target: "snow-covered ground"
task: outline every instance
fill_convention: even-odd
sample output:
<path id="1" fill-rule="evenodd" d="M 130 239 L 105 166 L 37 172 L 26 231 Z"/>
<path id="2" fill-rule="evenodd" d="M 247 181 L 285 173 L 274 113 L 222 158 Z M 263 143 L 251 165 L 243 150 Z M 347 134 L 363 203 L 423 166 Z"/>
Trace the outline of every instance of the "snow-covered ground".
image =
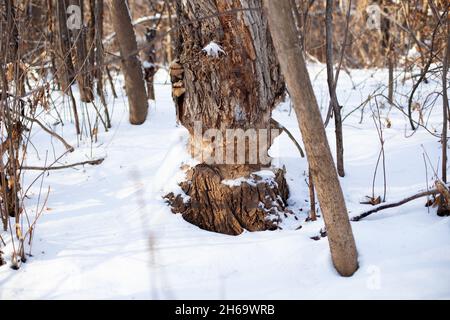
<path id="1" fill-rule="evenodd" d="M 7 233 L 1 233 L 8 245 L 3 250 L 8 264 L 0 268 L 0 299 L 92 299 L 301 299 L 330 298 L 335 299 L 450 298 L 450 218 L 439 218 L 434 210 L 424 207 L 425 199 L 417 200 L 401 207 L 380 212 L 352 225 L 359 253 L 360 270 L 351 278 L 340 278 L 332 266 L 326 237 L 316 242 L 310 238 L 319 234 L 324 221 L 304 222 L 309 208 L 306 178 L 307 164 L 305 159 L 300 159 L 296 148 L 285 134 L 278 138 L 271 151 L 278 165 L 285 165 L 291 190 L 290 206 L 301 219 L 284 221 L 283 230 L 269 232 L 249 233 L 234 237 L 207 232 L 185 222 L 180 215 L 173 215 L 161 197 L 174 188 L 183 176 L 180 165 L 191 160 L 185 150 L 187 131 L 175 124 L 175 113 L 165 72 L 160 71 L 156 80 L 157 103 L 152 106 L 147 123 L 138 127 L 129 125 L 125 97 L 109 98 L 113 113 L 113 127 L 107 134 L 100 130 L 97 144 L 86 141 L 77 142 L 73 124 L 58 125 L 54 128 L 78 149 L 60 161 L 65 164 L 106 156 L 103 165 L 54 171 L 44 177 L 40 204 L 49 185 L 51 190 L 46 209 L 36 226 L 31 257 L 17 272 L 10 268 L 11 241 Z M 387 201 L 394 201 L 424 189 L 433 182 L 433 171 L 438 170 L 440 154 L 439 139 L 421 128 L 411 136 L 406 117 L 398 109 L 381 108 L 385 143 L 387 187 Z M 380 148 L 371 109 L 376 112 L 375 102 L 365 107 L 362 123 L 360 110 L 351 114 L 344 122 L 345 159 L 347 176 L 341 180 L 351 217 L 370 207 L 359 203 L 372 194 L 372 179 Z M 361 70 L 351 72 L 352 78 L 342 71 L 338 94 L 346 116 L 381 85 L 387 83 L 386 71 Z M 36 127 L 31 138 L 34 146 L 30 148 L 26 165 L 42 165 L 51 163 L 65 150 L 57 141 Z M 328 102 L 324 65 L 311 65 L 309 70 L 324 115 Z M 288 128 L 301 141 L 295 115 L 287 102 L 277 108 L 273 116 Z M 439 99 L 428 121 L 428 128 L 438 133 L 442 125 L 440 114 L 441 102 Z M 26 203 L 30 216 L 35 212 L 41 182 L 33 185 Z M 439 84 L 431 82 L 419 90 L 418 97 L 423 100 L 427 94 L 439 90 Z M 383 195 L 383 176 L 380 165 L 375 185 L 375 195 Z M 29 185 L 40 172 L 26 172 L 24 186 Z M 328 128 L 330 144 L 334 149 L 334 130 L 332 122 Z M 50 125 L 56 121 L 51 115 L 40 117 Z M 406 93 L 412 82 L 406 81 L 404 90 L 399 84 L 398 91 Z M 65 107 L 62 116 L 67 118 L 69 108 Z M 63 99 L 56 93 L 57 105 Z M 392 125 L 387 129 L 387 117 Z"/>

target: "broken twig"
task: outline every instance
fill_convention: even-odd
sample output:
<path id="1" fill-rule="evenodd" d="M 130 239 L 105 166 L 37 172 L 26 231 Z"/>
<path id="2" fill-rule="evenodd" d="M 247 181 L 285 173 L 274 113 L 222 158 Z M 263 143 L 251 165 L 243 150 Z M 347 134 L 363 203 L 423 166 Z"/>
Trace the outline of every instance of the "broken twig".
<path id="1" fill-rule="evenodd" d="M 106 159 L 102 158 L 101 159 L 85 161 L 67 165 L 59 166 L 40 167 L 34 166 L 22 166 L 21 169 L 24 170 L 44 171 L 57 170 L 65 169 L 70 168 L 77 166 L 88 165 L 99 165 Z"/>
<path id="2" fill-rule="evenodd" d="M 422 197 L 426 197 L 427 196 L 440 194 L 440 191 L 437 189 L 431 189 L 431 190 L 418 193 L 402 200 L 397 202 L 389 203 L 378 206 L 372 209 L 352 218 L 351 221 L 355 221 L 356 222 L 361 220 L 372 214 L 385 209 L 397 207 Z"/>

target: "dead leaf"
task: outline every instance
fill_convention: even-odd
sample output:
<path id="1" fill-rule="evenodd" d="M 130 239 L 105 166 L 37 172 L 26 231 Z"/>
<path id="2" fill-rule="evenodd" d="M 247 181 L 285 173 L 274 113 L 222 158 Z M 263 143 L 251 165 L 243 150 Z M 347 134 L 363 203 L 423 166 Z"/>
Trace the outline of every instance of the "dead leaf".
<path id="1" fill-rule="evenodd" d="M 377 205 L 381 203 L 381 197 L 379 196 L 375 198 L 373 197 L 367 196 L 365 197 L 369 200 L 364 202 L 359 202 L 362 204 L 369 204 L 373 206 Z"/>

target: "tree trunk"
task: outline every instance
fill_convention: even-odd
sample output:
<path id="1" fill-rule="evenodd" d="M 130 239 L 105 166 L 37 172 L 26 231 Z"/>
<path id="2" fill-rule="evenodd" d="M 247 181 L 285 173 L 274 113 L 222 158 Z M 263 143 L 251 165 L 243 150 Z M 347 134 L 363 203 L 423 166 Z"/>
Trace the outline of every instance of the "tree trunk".
<path id="1" fill-rule="evenodd" d="M 448 83 L 447 76 L 449 67 L 450 49 L 450 23 L 447 19 L 446 29 L 447 33 L 447 40 L 446 47 L 443 58 L 442 75 L 443 101 L 443 125 L 441 141 L 442 153 L 442 181 L 447 184 L 447 178 L 448 150 L 448 114 L 449 110 L 448 93 Z M 438 210 L 438 216 L 448 216 L 450 213 L 450 209 L 448 205 L 448 201 L 441 201 Z"/>
<path id="2" fill-rule="evenodd" d="M 148 111 L 148 105 L 147 96 L 141 63 L 138 57 L 138 54 L 136 38 L 132 24 L 130 13 L 127 4 L 124 0 L 111 0 L 112 23 L 116 33 L 122 59 L 122 70 L 124 74 L 126 91 L 128 98 L 130 113 L 130 123 L 137 125 L 143 124 L 146 119 Z"/>
<path id="3" fill-rule="evenodd" d="M 74 79 L 74 68 L 70 51 L 71 45 L 69 33 L 67 26 L 67 17 L 66 13 L 67 9 L 67 4 L 65 0 L 56 0 L 55 13 L 55 17 L 54 21 L 56 25 L 55 28 L 57 35 L 55 39 L 56 55 L 56 64 L 55 68 L 58 81 L 61 90 L 66 93 L 69 87 L 72 83 Z"/>
<path id="4" fill-rule="evenodd" d="M 394 57 L 394 45 L 393 38 L 391 35 L 392 29 L 390 20 L 386 16 L 382 16 L 381 24 L 382 42 L 382 55 L 387 58 L 388 72 L 388 101 L 392 106 L 394 103 L 394 70 L 395 66 Z M 387 16 L 389 13 L 387 8 L 384 8 L 384 12 Z"/>
<path id="5" fill-rule="evenodd" d="M 104 4 L 104 0 L 95 0 L 95 6 L 94 10 L 95 22 L 94 28 L 95 32 L 94 38 L 95 44 L 96 49 L 94 53 L 94 60 L 95 68 L 94 75 L 97 80 L 97 84 L 96 89 L 97 95 L 99 96 L 104 108 L 106 125 L 108 129 L 111 128 L 111 120 L 105 96 L 104 85 L 103 77 L 105 69 L 104 62 L 104 51 L 102 39 L 103 39 Z"/>
<path id="6" fill-rule="evenodd" d="M 93 101 L 94 99 L 92 87 L 91 70 L 93 69 L 90 63 L 91 61 L 86 39 L 87 37 L 86 32 L 86 28 L 84 24 L 84 0 L 69 0 L 70 5 L 75 5 L 80 7 L 81 13 L 81 21 L 80 28 L 75 28 L 71 30 L 72 38 L 72 42 L 74 46 L 73 53 L 76 71 L 76 80 L 79 88 L 81 101 L 88 103 Z"/>
<path id="7" fill-rule="evenodd" d="M 342 124 L 341 109 L 338 101 L 336 93 L 337 79 L 335 79 L 333 68 L 334 63 L 333 56 L 334 56 L 333 47 L 333 0 L 327 0 L 326 5 L 326 52 L 327 72 L 327 76 L 330 99 L 329 115 L 334 114 L 335 125 L 337 170 L 340 177 L 345 177 L 344 162 L 343 132 Z M 327 117 L 327 123 L 329 118 Z"/>
<path id="8" fill-rule="evenodd" d="M 182 212 L 185 219 L 205 229 L 231 234 L 240 234 L 244 228 L 251 231 L 273 229 L 275 224 L 266 222 L 272 208 L 261 206 L 261 200 L 265 198 L 277 202 L 276 211 L 280 213 L 285 211 L 287 197 L 287 188 L 274 188 L 265 178 L 254 184 L 245 182 L 231 187 L 221 184 L 222 180 L 250 177 L 252 173 L 271 166 L 268 150 L 274 137 L 280 132 L 271 128 L 271 111 L 284 96 L 285 89 L 265 17 L 261 9 L 262 0 L 200 0 L 193 2 L 178 0 L 177 5 L 177 20 L 179 24 L 177 47 L 178 60 L 171 65 L 171 77 L 178 121 L 190 131 L 190 153 L 203 164 L 192 170 L 188 177 L 191 187 L 187 193 L 191 198 L 187 209 L 174 211 Z M 279 179 L 281 185 L 285 186 L 283 171 L 272 176 L 269 180 Z M 224 208 L 219 211 L 212 208 Z M 206 225 L 203 220 L 210 221 Z"/>
<path id="9" fill-rule="evenodd" d="M 152 28 L 147 28 L 145 35 L 146 39 L 146 48 L 144 52 L 144 76 L 147 86 L 147 91 L 149 100 L 155 100 L 154 80 L 154 76 L 157 72 L 156 61 L 156 54 L 155 43 L 157 32 L 157 30 Z"/>
<path id="10" fill-rule="evenodd" d="M 292 98 L 303 138 L 321 209 L 327 230 L 332 259 L 337 271 L 344 276 L 350 276 L 356 271 L 358 267 L 356 246 L 350 224 L 344 198 L 328 143 L 320 112 L 305 63 L 292 14 L 292 9 L 288 0 L 277 1 L 265 0 L 265 5 L 268 14 L 270 27 L 281 67 L 287 83 L 288 88 Z"/>

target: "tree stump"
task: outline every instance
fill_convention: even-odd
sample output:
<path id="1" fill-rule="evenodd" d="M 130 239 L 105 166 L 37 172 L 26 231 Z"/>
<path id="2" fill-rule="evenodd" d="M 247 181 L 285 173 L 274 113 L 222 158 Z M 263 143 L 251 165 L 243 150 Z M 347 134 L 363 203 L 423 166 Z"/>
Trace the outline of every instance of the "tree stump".
<path id="1" fill-rule="evenodd" d="M 280 169 L 271 176 L 262 176 L 256 172 L 248 177 L 235 180 L 224 180 L 220 170 L 215 167 L 204 164 L 200 164 L 187 172 L 187 180 L 180 184 L 185 195 L 167 194 L 165 198 L 172 208 L 172 213 L 181 214 L 186 221 L 195 225 L 202 229 L 229 235 L 240 235 L 244 230 L 255 231 L 276 230 L 283 215 L 293 214 L 287 207 L 287 200 L 289 196 L 289 192 L 285 177 L 285 171 Z"/>

